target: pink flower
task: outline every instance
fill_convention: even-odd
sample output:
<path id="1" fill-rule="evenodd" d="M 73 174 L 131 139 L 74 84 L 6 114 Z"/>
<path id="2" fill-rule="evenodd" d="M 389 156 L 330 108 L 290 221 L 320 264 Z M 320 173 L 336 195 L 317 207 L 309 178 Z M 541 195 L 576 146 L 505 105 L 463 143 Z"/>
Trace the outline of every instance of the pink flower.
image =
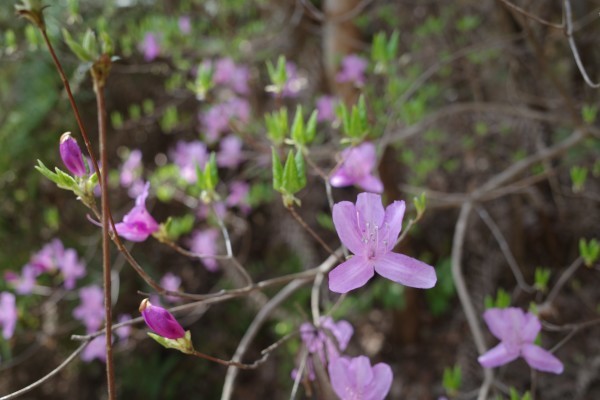
<path id="1" fill-rule="evenodd" d="M 84 265 L 79 260 L 76 251 L 73 249 L 67 249 L 65 251 L 60 264 L 60 269 L 63 276 L 65 289 L 72 290 L 75 286 L 75 281 L 85 276 L 86 274 L 86 269 Z"/>
<path id="2" fill-rule="evenodd" d="M 364 74 L 368 65 L 367 60 L 355 54 L 351 54 L 344 58 L 341 65 L 341 69 L 336 78 L 337 82 L 351 82 L 359 86 L 363 85 L 366 79 Z"/>
<path id="3" fill-rule="evenodd" d="M 54 239 L 42 247 L 42 249 L 32 256 L 29 264 L 37 270 L 38 274 L 46 272 L 52 272 L 58 269 L 62 258 L 64 254 L 64 247 L 62 243 L 59 239 Z"/>
<path id="4" fill-rule="evenodd" d="M 215 70 L 213 76 L 213 82 L 218 85 L 221 84 L 227 86 L 240 95 L 246 95 L 249 91 L 248 83 L 249 75 L 249 71 L 247 67 L 243 66 L 237 66 L 231 58 L 222 58 L 216 61 Z"/>
<path id="5" fill-rule="evenodd" d="M 179 291 L 182 279 L 170 272 L 168 272 L 160 279 L 160 284 L 164 289 L 175 292 Z M 173 303 L 181 301 L 181 298 L 176 296 L 165 296 L 166 300 Z"/>
<path id="6" fill-rule="evenodd" d="M 395 201 L 384 210 L 380 195 L 369 193 L 360 193 L 357 199 L 356 205 L 346 201 L 335 204 L 333 208 L 333 222 L 342 243 L 355 255 L 329 272 L 329 289 L 340 294 L 363 286 L 372 278 L 375 272 L 386 278 L 410 287 L 421 288 L 430 288 L 434 286 L 437 280 L 434 268 L 420 261 L 402 254 L 392 252 L 401 230 L 405 207 L 404 201 Z"/>
<path id="7" fill-rule="evenodd" d="M 144 183 L 141 177 L 143 169 L 142 160 L 142 153 L 138 148 L 130 151 L 120 168 L 120 182 L 121 186 L 128 189 L 128 195 L 133 198 L 139 196 L 143 189 Z"/>
<path id="8" fill-rule="evenodd" d="M 327 121 L 331 121 L 332 122 L 336 120 L 335 107 L 338 101 L 335 97 L 331 96 L 322 96 L 317 99 L 316 106 L 318 112 L 317 116 L 317 120 L 320 122 Z"/>
<path id="9" fill-rule="evenodd" d="M 201 259 L 207 270 L 213 272 L 217 271 L 219 267 L 216 259 L 210 257 L 216 255 L 217 255 L 218 248 L 217 247 L 217 242 L 219 235 L 219 231 L 213 227 L 202 231 L 198 230 L 193 233 L 190 247 L 191 251 L 199 255 L 206 256 Z"/>
<path id="10" fill-rule="evenodd" d="M 144 299 L 141 304 L 139 309 L 146 323 L 156 334 L 169 339 L 177 339 L 185 337 L 185 331 L 169 311 L 161 307 L 153 306 L 148 299 Z"/>
<path id="11" fill-rule="evenodd" d="M 136 242 L 141 242 L 145 240 L 159 228 L 158 224 L 146 209 L 145 202 L 148 195 L 149 185 L 149 181 L 145 186 L 143 191 L 136 199 L 136 205 L 124 216 L 123 221 L 115 225 L 116 230 L 119 235 L 128 240 Z"/>
<path id="12" fill-rule="evenodd" d="M 36 267 L 35 267 L 30 264 L 26 264 L 22 269 L 21 276 L 13 272 L 9 271 L 5 274 L 5 278 L 11 285 L 15 289 L 16 293 L 22 295 L 31 293 L 37 282 L 36 279 L 40 274 Z"/>
<path id="13" fill-rule="evenodd" d="M 239 166 L 242 161 L 242 142 L 237 136 L 233 135 L 229 135 L 220 141 L 220 149 L 216 156 L 216 161 L 218 166 L 221 167 L 234 169 Z"/>
<path id="14" fill-rule="evenodd" d="M 248 202 L 248 197 L 250 188 L 247 182 L 241 181 L 232 181 L 229 186 L 229 194 L 225 201 L 226 207 L 238 207 L 242 213 L 247 215 L 250 212 L 251 208 Z"/>
<path id="15" fill-rule="evenodd" d="M 208 155 L 206 145 L 200 141 L 196 141 L 188 142 L 178 141 L 174 150 L 170 150 L 170 156 L 179 168 L 181 176 L 189 183 L 195 183 L 197 179 L 196 170 L 197 166 L 202 170 L 208 160 Z"/>
<path id="16" fill-rule="evenodd" d="M 144 59 L 149 62 L 157 58 L 160 53 L 160 46 L 157 39 L 156 34 L 149 32 L 146 33 L 142 42 L 140 45 L 140 48 L 144 55 Z"/>
<path id="17" fill-rule="evenodd" d="M 86 327 L 87 332 L 90 333 L 96 331 L 101 326 L 104 319 L 104 298 L 102 289 L 96 285 L 89 285 L 91 286 L 84 287 L 79 290 L 79 296 L 81 300 L 80 305 L 73 310 L 73 317 L 83 322 Z"/>
<path id="18" fill-rule="evenodd" d="M 84 349 L 81 354 L 81 359 L 85 362 L 90 362 L 96 359 L 103 362 L 106 362 L 106 335 L 100 335 L 92 340 Z"/>
<path id="19" fill-rule="evenodd" d="M 190 16 L 180 16 L 178 20 L 178 25 L 181 33 L 185 35 L 191 33 L 191 28 L 192 30 L 191 24 L 191 20 Z"/>
<path id="20" fill-rule="evenodd" d="M 535 338 L 541 330 L 541 325 L 537 316 L 529 312 L 525 313 L 519 308 L 510 307 L 503 309 L 496 308 L 487 310 L 483 315 L 485 321 L 493 335 L 502 342 L 478 358 L 479 363 L 486 368 L 493 368 L 510 362 L 522 356 L 532 369 L 559 374 L 563 373 L 563 363 L 549 352 L 534 344 Z"/>
<path id="21" fill-rule="evenodd" d="M 358 146 L 349 148 L 344 150 L 341 155 L 343 161 L 337 169 L 330 177 L 330 184 L 334 187 L 343 187 L 355 185 L 367 191 L 377 193 L 383 192 L 383 184 L 380 179 L 372 174 L 377 162 L 375 146 L 369 142 L 365 142 Z"/>
<path id="22" fill-rule="evenodd" d="M 236 120 L 242 123 L 248 123 L 250 116 L 250 105 L 246 100 L 234 97 L 224 102 L 211 107 L 207 112 L 201 115 L 200 119 L 202 123 L 206 138 L 209 142 L 213 142 L 217 140 L 221 134 L 225 133 L 230 131 L 230 120 Z"/>
<path id="23" fill-rule="evenodd" d="M 393 376 L 390 366 L 384 363 L 378 363 L 372 367 L 368 358 L 364 356 L 360 356 L 352 359 L 340 357 L 331 362 L 328 369 L 333 390 L 342 400 L 384 400 L 391 387 Z"/>
<path id="24" fill-rule="evenodd" d="M 80 177 L 87 175 L 87 172 L 82 153 L 75 139 L 71 137 L 70 132 L 66 132 L 61 136 L 59 146 L 59 151 L 64 164 L 71 173 Z"/>
<path id="25" fill-rule="evenodd" d="M 319 357 L 321 364 L 325 367 L 331 362 L 340 356 L 339 352 L 346 349 L 353 334 L 353 328 L 349 322 L 342 320 L 335 323 L 331 317 L 321 317 L 319 321 L 320 325 L 318 329 L 312 323 L 303 323 L 300 327 L 300 332 L 301 338 L 309 353 Z M 308 360 L 308 376 L 310 380 L 314 380 L 314 366 L 310 358 Z M 291 374 L 294 379 L 297 372 L 295 369 Z"/>
<path id="26" fill-rule="evenodd" d="M 15 329 L 18 316 L 17 314 L 16 301 L 14 294 L 7 292 L 0 292 L 0 324 L 2 327 L 2 334 L 5 340 L 9 339 L 13 336 Z"/>
<path id="27" fill-rule="evenodd" d="M 124 341 L 128 339 L 130 335 L 131 331 L 131 325 L 125 325 L 115 329 L 116 334 L 119 338 L 119 339 Z M 131 316 L 128 314 L 121 314 L 118 318 L 118 323 L 123 323 L 131 320 Z"/>
<path id="28" fill-rule="evenodd" d="M 296 65 L 293 62 L 289 61 L 286 64 L 287 81 L 283 89 L 282 93 L 282 97 L 294 98 L 298 96 L 301 90 L 303 90 L 306 85 L 306 78 L 300 77 L 298 74 Z"/>

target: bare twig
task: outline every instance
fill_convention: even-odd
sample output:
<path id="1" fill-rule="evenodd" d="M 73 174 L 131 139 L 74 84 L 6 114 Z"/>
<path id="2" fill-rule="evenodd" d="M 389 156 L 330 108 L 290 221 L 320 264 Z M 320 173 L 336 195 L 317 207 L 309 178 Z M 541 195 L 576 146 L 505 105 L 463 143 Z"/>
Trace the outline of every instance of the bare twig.
<path id="1" fill-rule="evenodd" d="M 84 349 L 89 343 L 89 340 L 83 343 L 66 359 L 58 366 L 49 373 L 37 381 L 17 391 L 7 395 L 0 398 L 0 400 L 9 400 L 14 399 L 36 388 L 52 378 L 62 370 L 81 353 Z"/>
<path id="2" fill-rule="evenodd" d="M 600 83 L 594 83 L 589 76 L 581 59 L 573 34 L 573 24 L 572 15 L 571 4 L 570 0 L 564 0 L 563 5 L 564 3 L 565 22 L 566 26 L 565 31 L 565 35 L 567 36 L 568 42 L 577 66 L 586 84 L 593 88 L 600 88 Z"/>
<path id="3" fill-rule="evenodd" d="M 286 207 L 287 209 L 294 218 L 317 242 L 330 254 L 334 254 L 334 252 L 323 240 L 302 218 L 296 211 L 293 206 L 289 206 L 291 207 Z"/>
<path id="4" fill-rule="evenodd" d="M 556 297 L 560 291 L 571 277 L 583 263 L 583 257 L 578 257 L 565 271 L 560 277 L 552 289 L 549 293 L 544 303 L 548 305 L 552 304 Z"/>
<path id="5" fill-rule="evenodd" d="M 546 26 L 556 29 L 562 30 L 564 27 L 564 23 L 559 24 L 553 23 L 534 15 L 512 3 L 507 0 L 498 0 L 506 6 L 530 19 L 534 20 L 539 23 Z"/>

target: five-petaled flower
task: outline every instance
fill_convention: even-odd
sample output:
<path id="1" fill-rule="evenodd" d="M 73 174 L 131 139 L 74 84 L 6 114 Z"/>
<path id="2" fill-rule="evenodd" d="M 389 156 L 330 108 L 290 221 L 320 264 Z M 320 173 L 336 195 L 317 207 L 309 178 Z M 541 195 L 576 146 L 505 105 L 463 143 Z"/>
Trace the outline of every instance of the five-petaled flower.
<path id="1" fill-rule="evenodd" d="M 124 217 L 122 222 L 116 224 L 115 227 L 118 235 L 128 240 L 136 242 L 141 242 L 147 239 L 150 235 L 158 230 L 159 225 L 149 213 L 146 208 L 145 201 L 148 195 L 149 186 L 149 182 L 147 182 L 141 194 L 136 199 L 136 205 Z"/>
<path id="2" fill-rule="evenodd" d="M 380 179 L 372 174 L 372 172 L 376 165 L 377 160 L 375 147 L 372 143 L 366 142 L 358 146 L 349 148 L 344 150 L 341 155 L 343 161 L 340 165 L 330 177 L 330 182 L 333 187 L 343 187 L 355 185 L 369 192 L 380 193 L 383 191 L 383 184 Z"/>
<path id="3" fill-rule="evenodd" d="M 333 390 L 342 400 L 383 400 L 390 390 L 393 378 L 393 374 L 390 366 L 384 363 L 378 363 L 372 367 L 368 358 L 364 356 L 360 356 L 355 358 L 349 359 L 345 357 L 340 357 L 331 362 L 328 369 Z"/>
<path id="4" fill-rule="evenodd" d="M 535 338 L 541 330 L 541 325 L 538 317 L 529 312 L 525 312 L 519 308 L 512 307 L 503 309 L 496 308 L 487 310 L 483 315 L 484 319 L 493 335 L 502 342 L 478 358 L 479 363 L 486 368 L 493 368 L 510 362 L 522 356 L 532 369 L 559 374 L 563 372 L 563 363 L 549 352 L 534 344 Z"/>
<path id="5" fill-rule="evenodd" d="M 179 339 L 185 337 L 185 331 L 183 328 L 169 311 L 161 307 L 152 305 L 148 299 L 144 299 L 141 303 L 139 309 L 146 323 L 156 334 L 169 339 Z"/>
<path id="6" fill-rule="evenodd" d="M 434 268 L 420 261 L 405 255 L 392 252 L 401 230 L 405 207 L 404 201 L 395 201 L 384 210 L 380 195 L 369 193 L 360 193 L 357 199 L 356 205 L 346 201 L 335 204 L 333 208 L 333 221 L 337 232 L 343 244 L 355 255 L 329 272 L 329 289 L 335 292 L 344 293 L 363 286 L 372 278 L 375 272 L 386 278 L 404 285 L 417 288 L 430 288 L 434 286 L 437 280 Z"/>

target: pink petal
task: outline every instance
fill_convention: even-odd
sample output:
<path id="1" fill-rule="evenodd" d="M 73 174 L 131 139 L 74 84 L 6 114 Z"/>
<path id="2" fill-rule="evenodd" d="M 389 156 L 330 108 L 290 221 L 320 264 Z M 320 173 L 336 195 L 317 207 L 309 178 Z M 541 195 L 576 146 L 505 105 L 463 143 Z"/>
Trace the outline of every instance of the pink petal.
<path id="1" fill-rule="evenodd" d="M 489 309 L 484 312 L 483 317 L 491 332 L 494 336 L 500 340 L 506 340 L 509 336 L 509 331 L 512 327 L 507 323 L 506 314 L 507 309 L 493 308 L 494 309 Z"/>
<path id="2" fill-rule="evenodd" d="M 330 180 L 330 184 L 334 187 L 345 187 L 353 185 L 355 182 L 355 178 L 348 176 L 344 168 L 340 167 L 331 175 Z"/>
<path id="3" fill-rule="evenodd" d="M 478 361 L 483 367 L 488 368 L 493 368 L 510 362 L 516 359 L 519 355 L 519 351 L 509 351 L 506 346 L 502 342 L 500 344 L 491 349 L 479 357 Z"/>
<path id="4" fill-rule="evenodd" d="M 431 266 L 413 258 L 400 254 L 391 252 L 379 257 L 375 261 L 375 271 L 382 276 L 395 282 L 400 283 L 406 286 L 425 289 L 435 286 L 437 279 L 435 269 Z"/>
<path id="5" fill-rule="evenodd" d="M 522 348 L 522 354 L 527 363 L 534 369 L 546 372 L 550 372 L 556 374 L 561 374 L 564 368 L 562 362 L 552 354 L 538 346 L 531 344 L 525 344 Z"/>
<path id="6" fill-rule="evenodd" d="M 372 175 L 366 175 L 360 179 L 356 183 L 356 185 L 365 190 L 370 192 L 377 193 L 383 193 L 383 185 L 382 181 L 378 178 Z"/>
<path id="7" fill-rule="evenodd" d="M 524 317 L 525 319 L 524 324 L 522 328 L 521 334 L 523 342 L 528 342 L 532 343 L 535 339 L 538 334 L 541 330 L 541 324 L 537 316 L 529 312 L 527 312 Z"/>
<path id="8" fill-rule="evenodd" d="M 332 216 L 334 225 L 342 243 L 354 254 L 361 254 L 365 252 L 365 246 L 362 241 L 362 234 L 358 227 L 357 212 L 354 204 L 344 201 L 333 205 Z"/>
<path id="9" fill-rule="evenodd" d="M 366 395 L 365 400 L 384 400 L 391 387 L 393 379 L 393 374 L 390 366 L 384 363 L 377 363 L 372 369 L 373 375 L 373 379 L 365 389 L 365 393 Z"/>
<path id="10" fill-rule="evenodd" d="M 371 366 L 370 361 L 367 357 L 363 356 L 359 356 L 351 360 L 350 366 L 351 378 L 354 386 L 361 395 L 365 391 L 366 387 L 373 379 L 373 372 Z"/>
<path id="11" fill-rule="evenodd" d="M 358 213 L 359 229 L 366 231 L 366 223 L 380 227 L 383 225 L 385 213 L 380 195 L 372 193 L 361 193 L 357 196 L 356 209 Z"/>
<path id="12" fill-rule="evenodd" d="M 406 207 L 405 202 L 403 201 L 393 201 L 385 210 L 384 225 L 384 229 L 388 230 L 387 233 L 388 248 L 391 252 L 395 244 L 395 243 L 398 238 L 402 228 L 402 223 Z"/>
<path id="13" fill-rule="evenodd" d="M 359 255 L 357 255 L 344 262 L 329 272 L 329 287 L 331 291 L 338 293 L 346 293 L 352 290 L 363 286 L 373 277 L 374 273 L 373 267 L 366 258 Z"/>
<path id="14" fill-rule="evenodd" d="M 340 357 L 329 363 L 328 369 L 333 390 L 343 400 L 347 394 L 354 392 L 354 388 L 350 374 L 350 361 L 344 357 Z"/>

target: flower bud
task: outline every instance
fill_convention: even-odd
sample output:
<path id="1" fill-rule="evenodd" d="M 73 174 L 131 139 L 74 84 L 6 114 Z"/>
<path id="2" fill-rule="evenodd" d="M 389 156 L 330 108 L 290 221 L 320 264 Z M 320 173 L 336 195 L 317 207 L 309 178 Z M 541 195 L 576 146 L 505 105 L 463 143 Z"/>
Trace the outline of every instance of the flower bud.
<path id="1" fill-rule="evenodd" d="M 82 154 L 76 140 L 72 138 L 70 132 L 66 132 L 61 136 L 59 148 L 61 157 L 65 165 L 70 172 L 75 175 L 81 177 L 85 176 L 87 173 Z"/>
<path id="2" fill-rule="evenodd" d="M 185 337 L 185 331 L 181 325 L 176 320 L 171 313 L 164 308 L 152 305 L 148 299 L 144 299 L 141 303 L 139 309 L 147 325 L 160 336 L 170 339 L 177 339 Z"/>

